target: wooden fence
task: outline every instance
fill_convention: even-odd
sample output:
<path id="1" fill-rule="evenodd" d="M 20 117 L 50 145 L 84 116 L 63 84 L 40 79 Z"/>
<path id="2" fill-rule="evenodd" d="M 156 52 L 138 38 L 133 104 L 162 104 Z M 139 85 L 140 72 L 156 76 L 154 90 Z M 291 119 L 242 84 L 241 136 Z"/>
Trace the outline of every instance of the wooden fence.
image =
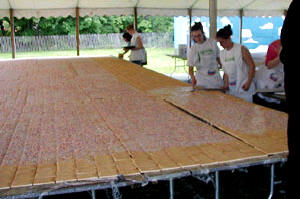
<path id="1" fill-rule="evenodd" d="M 16 44 L 16 50 L 20 52 L 43 51 L 67 50 L 72 49 L 76 49 L 76 40 L 75 35 L 55 35 L 51 36 L 15 36 Z M 111 34 L 92 34 L 80 35 L 80 49 L 98 49 L 119 48 L 126 45 L 122 38 L 122 34 L 118 33 Z M 156 47 L 159 48 L 169 48 L 173 47 L 173 33 L 167 32 L 169 33 L 141 33 L 144 44 L 145 47 L 150 48 Z M 11 52 L 11 42 L 10 37 L 0 37 L 0 52 Z"/>

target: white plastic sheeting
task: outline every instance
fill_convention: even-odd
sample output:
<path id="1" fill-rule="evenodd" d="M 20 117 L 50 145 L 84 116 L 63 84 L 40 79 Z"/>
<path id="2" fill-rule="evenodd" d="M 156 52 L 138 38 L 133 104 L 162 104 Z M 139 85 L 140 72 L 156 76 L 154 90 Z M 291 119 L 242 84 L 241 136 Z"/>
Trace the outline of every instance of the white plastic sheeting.
<path id="1" fill-rule="evenodd" d="M 81 16 L 89 15 L 90 16 L 97 15 L 101 16 L 105 15 L 109 16 L 116 15 L 132 15 L 135 6 L 137 9 L 138 15 L 151 15 L 174 16 L 183 16 L 188 14 L 187 9 L 192 8 L 192 16 L 208 16 L 209 4 L 209 0 L 0 0 L 0 17 L 9 16 L 9 9 L 14 9 L 14 16 L 19 17 L 30 17 L 69 16 L 67 15 L 75 16 L 75 8 L 78 7 Z M 279 16 L 283 15 L 284 10 L 287 10 L 292 0 L 217 0 L 218 16 L 238 16 L 242 8 L 243 10 L 244 16 Z"/>

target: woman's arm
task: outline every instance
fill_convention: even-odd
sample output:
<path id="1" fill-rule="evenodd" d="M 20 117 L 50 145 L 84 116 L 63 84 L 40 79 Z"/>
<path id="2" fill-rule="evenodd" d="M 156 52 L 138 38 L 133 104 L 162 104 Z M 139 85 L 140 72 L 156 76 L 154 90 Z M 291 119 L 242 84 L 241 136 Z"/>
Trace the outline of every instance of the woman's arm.
<path id="1" fill-rule="evenodd" d="M 193 88 L 196 84 L 196 80 L 194 74 L 194 66 L 189 66 L 189 74 L 191 78 L 192 82 L 192 83 Z"/>
<path id="2" fill-rule="evenodd" d="M 275 67 L 280 63 L 280 59 L 279 56 L 274 59 L 267 62 L 266 67 L 269 69 L 271 69 Z"/>
<path id="3" fill-rule="evenodd" d="M 224 83 L 223 90 L 228 90 L 229 88 L 229 78 L 227 74 L 225 72 L 223 76 Z"/>
<path id="4" fill-rule="evenodd" d="M 123 55 L 124 55 L 130 50 L 126 48 L 122 49 L 124 50 Z"/>
<path id="5" fill-rule="evenodd" d="M 123 53 L 119 53 L 118 57 L 122 59 L 123 59 L 124 55 L 129 51 L 129 49 L 123 48 Z"/>
<path id="6" fill-rule="evenodd" d="M 131 50 L 138 50 L 144 48 L 143 45 L 143 43 L 140 37 L 137 37 L 137 46 Z"/>
<path id="7" fill-rule="evenodd" d="M 268 69 L 271 69 L 277 66 L 280 62 L 280 60 L 279 56 L 281 51 L 281 44 L 280 40 L 276 40 L 269 45 L 266 57 L 265 64 Z"/>
<path id="8" fill-rule="evenodd" d="M 219 69 L 222 69 L 222 64 L 220 60 L 220 57 L 216 57 L 218 58 L 216 59 L 218 64 L 219 64 Z"/>
<path id="9" fill-rule="evenodd" d="M 247 91 L 250 87 L 252 80 L 255 74 L 255 65 L 251 55 L 249 51 L 246 47 L 242 46 L 242 55 L 243 59 L 250 68 L 249 69 L 248 79 L 246 83 L 242 86 L 243 89 Z"/>

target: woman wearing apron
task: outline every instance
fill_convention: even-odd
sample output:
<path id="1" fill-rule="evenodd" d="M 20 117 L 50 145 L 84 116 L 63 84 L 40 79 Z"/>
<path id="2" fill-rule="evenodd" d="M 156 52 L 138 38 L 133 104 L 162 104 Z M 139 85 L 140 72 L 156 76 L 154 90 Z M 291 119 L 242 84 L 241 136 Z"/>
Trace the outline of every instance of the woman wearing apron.
<path id="1" fill-rule="evenodd" d="M 280 89 L 280 88 L 284 89 L 284 76 L 283 65 L 280 61 L 279 57 L 281 49 L 281 42 L 280 40 L 276 40 L 269 45 L 266 57 L 266 61 L 265 62 L 266 68 L 264 68 L 265 74 L 263 81 L 264 88 L 275 89 Z"/>
<path id="2" fill-rule="evenodd" d="M 206 39 L 203 30 L 203 25 L 199 22 L 194 25 L 191 30 L 192 37 L 195 43 L 189 50 L 188 55 L 188 59 L 187 64 L 189 67 L 189 73 L 191 77 L 192 82 L 192 86 L 200 86 L 206 88 L 220 88 L 223 86 L 223 82 L 218 70 L 218 63 L 220 66 L 219 52 L 219 48 L 218 48 L 215 40 L 210 39 Z M 197 70 L 194 76 L 194 65 Z"/>
<path id="3" fill-rule="evenodd" d="M 229 94 L 243 99 L 247 101 L 252 102 L 252 97 L 255 93 L 255 87 L 253 81 L 252 82 L 255 72 L 255 65 L 250 53 L 246 47 L 232 42 L 231 38 L 232 32 L 231 27 L 232 26 L 228 25 L 221 29 L 217 33 L 217 39 L 220 43 L 224 50 L 221 51 L 220 56 L 221 61 L 224 72 L 224 89 L 227 89 Z"/>
<path id="4" fill-rule="evenodd" d="M 133 25 L 128 25 L 126 29 L 128 33 L 132 36 L 131 41 L 131 45 L 136 47 L 132 49 L 131 48 L 131 53 L 129 57 L 129 59 L 131 62 L 139 65 L 142 66 L 147 64 L 147 56 L 146 51 L 143 45 L 142 39 L 139 33 L 135 30 Z"/>

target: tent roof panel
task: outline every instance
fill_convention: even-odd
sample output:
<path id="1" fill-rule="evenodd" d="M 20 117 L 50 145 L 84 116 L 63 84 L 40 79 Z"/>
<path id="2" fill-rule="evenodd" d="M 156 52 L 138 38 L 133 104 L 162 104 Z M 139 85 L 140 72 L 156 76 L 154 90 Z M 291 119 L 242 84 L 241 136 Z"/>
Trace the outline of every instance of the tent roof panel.
<path id="1" fill-rule="evenodd" d="M 289 0 L 265 0 L 261 1 L 255 1 L 252 3 L 248 5 L 246 9 L 253 10 L 285 10 L 285 9 L 287 10 L 289 5 L 291 1 Z"/>
<path id="2" fill-rule="evenodd" d="M 76 7 L 80 8 L 80 16 L 91 15 L 89 16 L 98 15 L 100 16 L 105 15 L 124 15 L 133 14 L 133 8 L 137 7 L 138 11 L 138 15 L 155 15 L 174 16 L 187 15 L 187 9 L 191 7 L 193 16 L 201 16 L 205 15 L 208 16 L 209 4 L 209 0 L 116 0 L 103 0 L 99 1 L 93 0 L 28 0 L 0 0 L 0 17 L 9 16 L 9 9 L 11 8 L 15 10 L 14 15 L 17 17 L 33 17 L 66 16 L 70 15 L 74 16 Z M 245 16 L 282 16 L 285 10 L 287 10 L 292 0 L 217 0 L 218 16 L 230 16 L 239 15 L 239 10 L 243 9 Z"/>
<path id="3" fill-rule="evenodd" d="M 152 8 L 159 9 L 157 8 L 170 9 L 186 9 L 190 8 L 194 1 L 195 0 L 143 0 L 139 1 L 138 7 L 145 8 Z"/>
<path id="4" fill-rule="evenodd" d="M 78 7 L 81 8 L 111 8 L 109 9 L 118 8 L 124 8 L 133 7 L 136 5 L 136 1 L 130 0 L 103 0 L 99 1 L 91 0 L 78 0 Z"/>
<path id="5" fill-rule="evenodd" d="M 30 10 L 51 9 L 60 9 L 75 8 L 77 5 L 77 0 L 35 0 L 25 0 L 27 1 L 21 0 L 9 0 L 10 5 L 12 9 L 26 9 Z"/>

